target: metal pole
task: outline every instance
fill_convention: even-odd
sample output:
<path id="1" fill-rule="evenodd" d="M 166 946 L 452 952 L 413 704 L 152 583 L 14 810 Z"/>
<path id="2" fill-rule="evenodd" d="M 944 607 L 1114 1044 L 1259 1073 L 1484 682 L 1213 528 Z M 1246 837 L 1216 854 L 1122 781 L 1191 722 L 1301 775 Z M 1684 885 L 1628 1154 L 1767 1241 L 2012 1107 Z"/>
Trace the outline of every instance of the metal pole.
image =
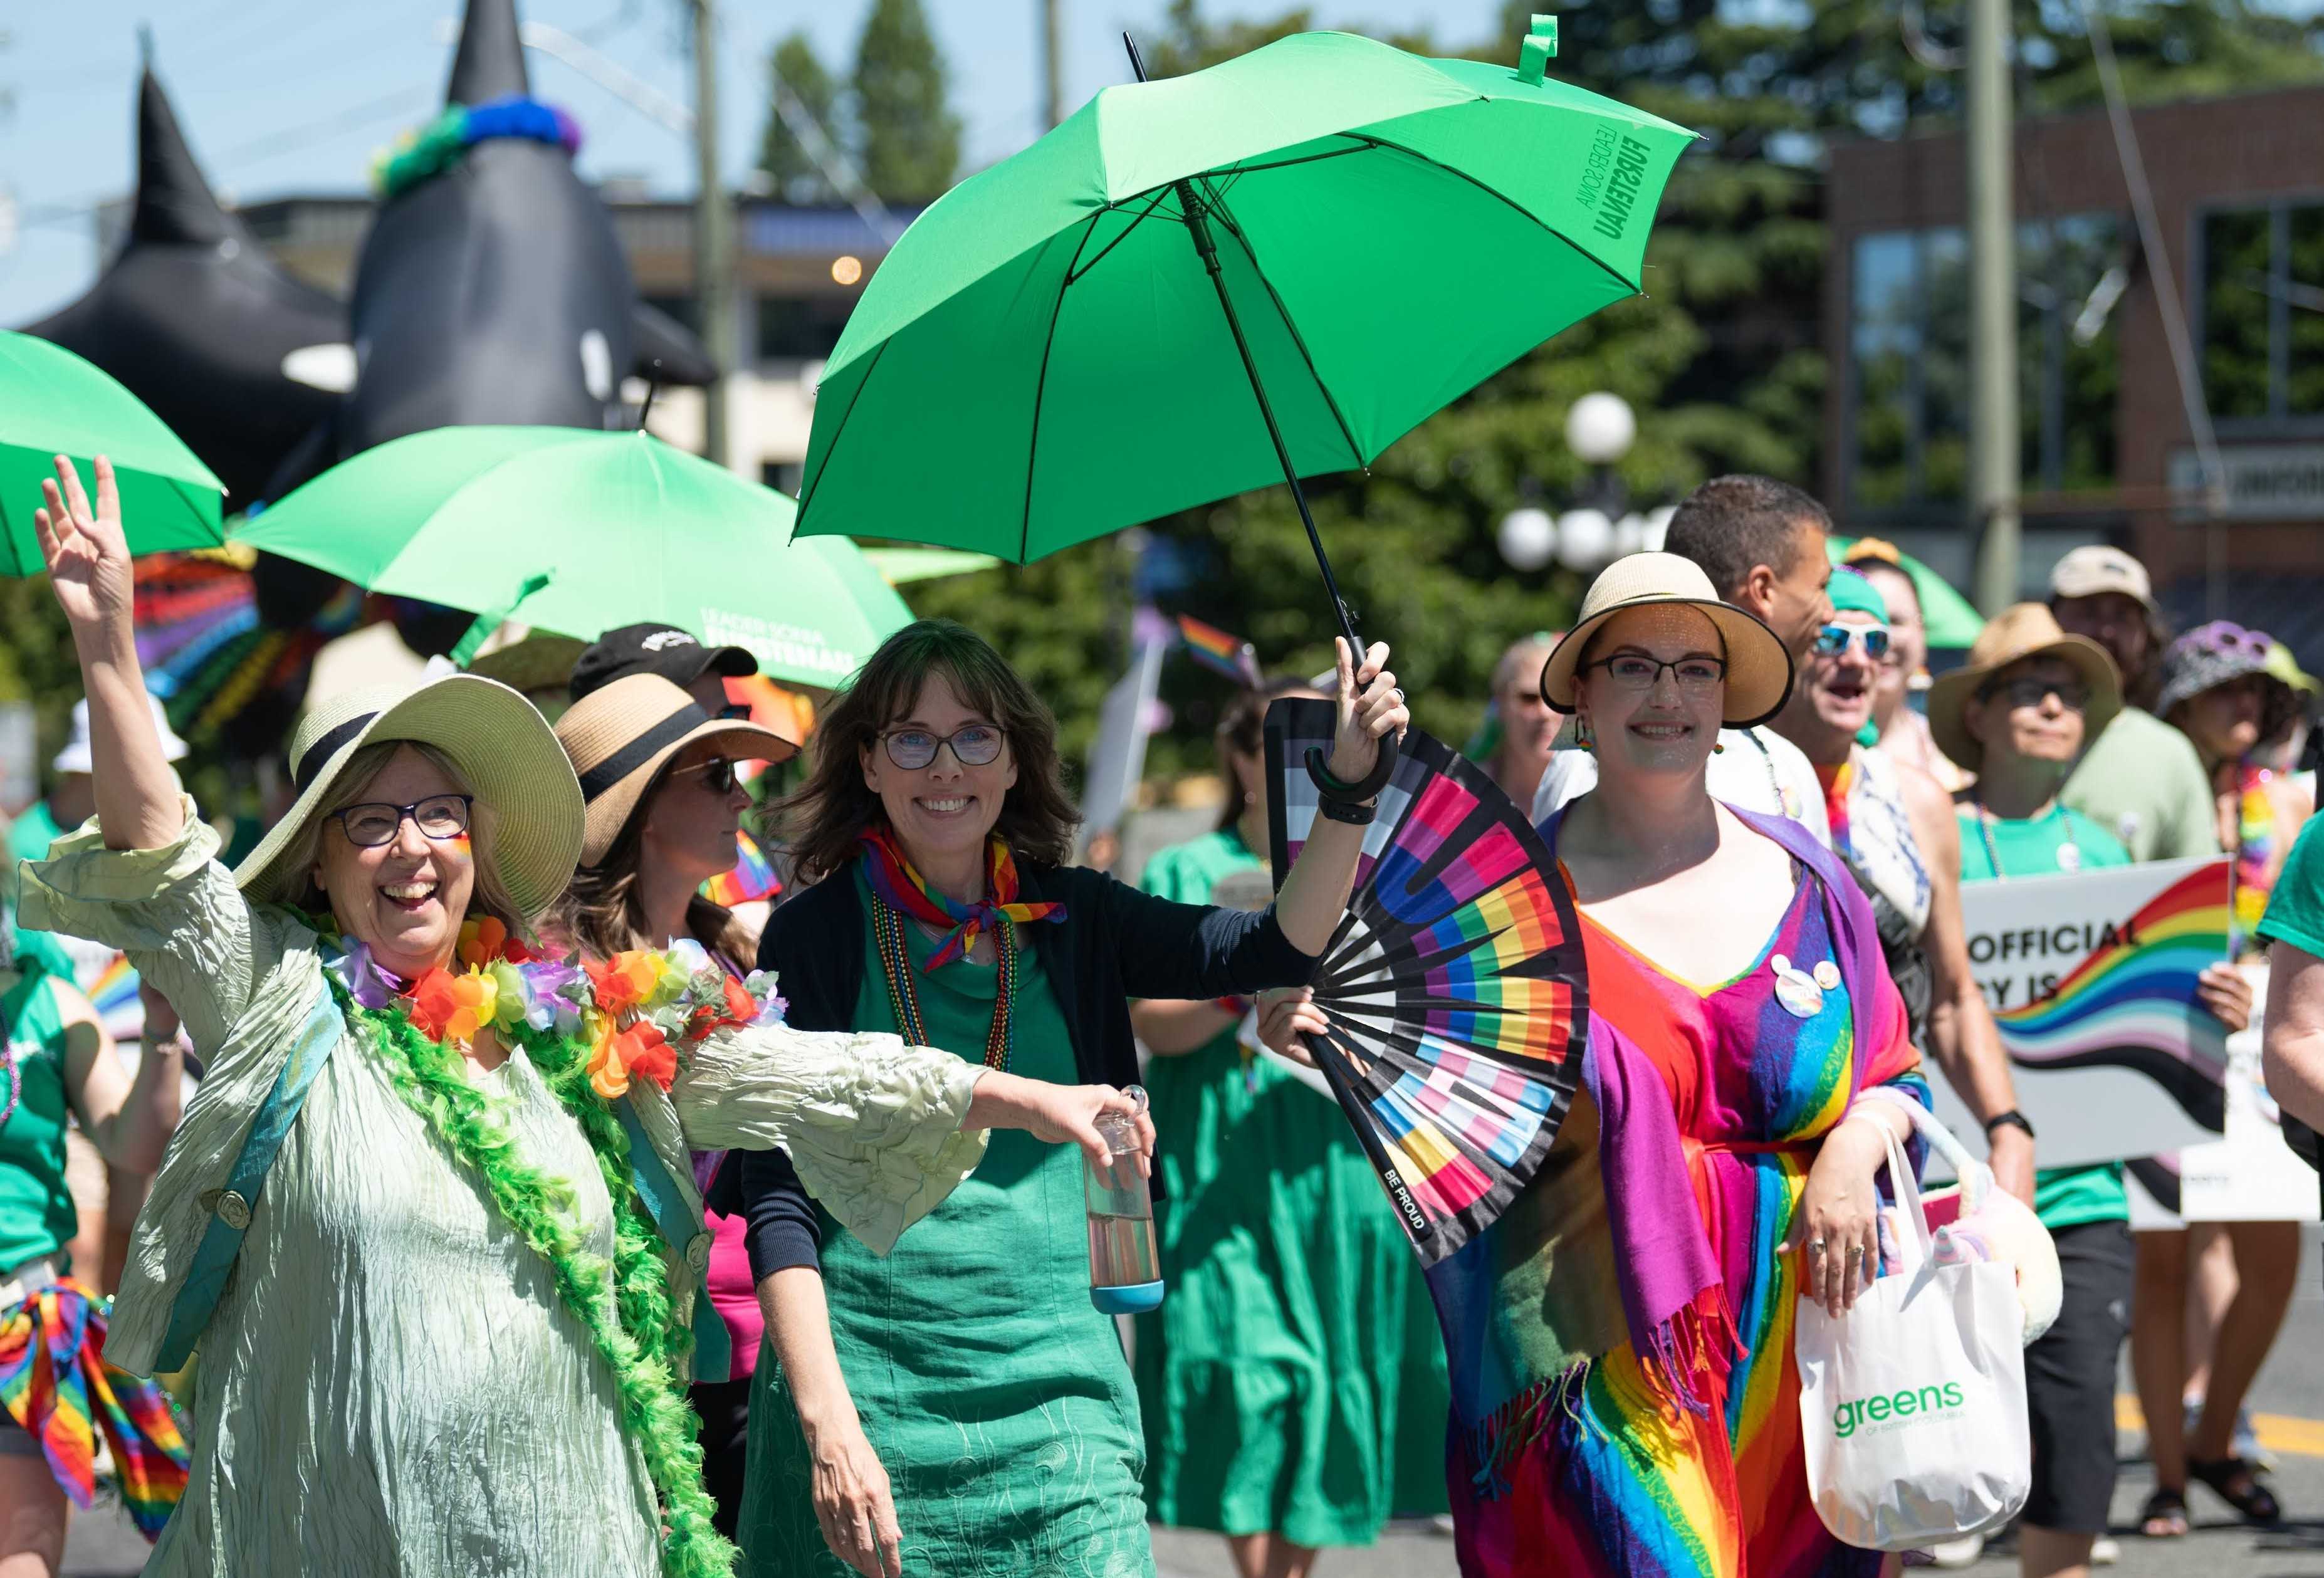
<path id="1" fill-rule="evenodd" d="M 1062 118 L 1062 49 L 1060 0 L 1040 0 L 1042 61 L 1042 117 L 1045 129 L 1056 127 Z"/>
<path id="2" fill-rule="evenodd" d="M 2008 0 L 1969 0 L 1967 46 L 1967 188 L 1969 263 L 1969 525 L 1979 531 L 1974 586 L 1979 609 L 1990 617 L 2017 600 L 2020 584 L 2019 461 L 2015 229 L 2010 164 L 2012 127 Z"/>
<path id="3" fill-rule="evenodd" d="M 739 363 L 735 327 L 732 214 L 719 164 L 715 0 L 693 0 L 695 89 L 694 130 L 696 148 L 698 189 L 694 253 L 698 325 L 705 346 L 718 375 L 705 392 L 704 454 L 721 466 L 730 464 L 726 403 L 727 380 Z"/>

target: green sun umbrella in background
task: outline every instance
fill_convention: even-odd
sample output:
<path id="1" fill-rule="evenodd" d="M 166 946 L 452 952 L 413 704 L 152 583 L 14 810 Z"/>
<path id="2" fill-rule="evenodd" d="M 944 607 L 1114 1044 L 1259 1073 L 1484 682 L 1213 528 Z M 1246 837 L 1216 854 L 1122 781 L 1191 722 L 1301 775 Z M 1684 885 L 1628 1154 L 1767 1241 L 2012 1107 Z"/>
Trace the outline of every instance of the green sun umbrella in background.
<path id="1" fill-rule="evenodd" d="M 1517 67 L 1417 57 L 1352 34 L 1300 33 L 1200 73 L 1108 88 L 1035 144 L 953 188 L 911 226 L 872 278 L 824 370 L 802 486 L 798 531 L 923 541 L 1023 562 L 1127 525 L 1282 479 L 1291 483 L 1320 563 L 1324 559 L 1297 477 L 1361 467 L 1420 420 L 1575 321 L 1641 289 L 1641 260 L 1664 183 L 1692 132 L 1544 76 L 1554 23 L 1537 17 Z M 939 479 L 944 504 L 931 510 L 917 478 Z"/>
<path id="2" fill-rule="evenodd" d="M 75 354 L 34 337 L 0 330 L 0 574 L 23 577 L 44 570 L 32 517 L 42 500 L 41 483 L 56 477 L 54 457 L 62 454 L 78 464 L 89 486 L 91 462 L 97 454 L 108 455 L 115 468 L 132 554 L 216 546 L 221 542 L 221 482 L 152 411 L 111 376 Z"/>
<path id="3" fill-rule="evenodd" d="M 678 626 L 707 642 L 751 650 L 766 675 L 795 685 L 835 687 L 912 614 L 857 545 L 842 540 L 788 540 L 795 506 L 782 494 L 643 433 L 513 426 L 443 428 L 391 441 L 339 464 L 235 529 L 235 540 L 328 571 L 374 592 L 420 598 L 478 614 L 467 650 L 507 617 L 585 641 L 622 624 L 651 620 Z"/>

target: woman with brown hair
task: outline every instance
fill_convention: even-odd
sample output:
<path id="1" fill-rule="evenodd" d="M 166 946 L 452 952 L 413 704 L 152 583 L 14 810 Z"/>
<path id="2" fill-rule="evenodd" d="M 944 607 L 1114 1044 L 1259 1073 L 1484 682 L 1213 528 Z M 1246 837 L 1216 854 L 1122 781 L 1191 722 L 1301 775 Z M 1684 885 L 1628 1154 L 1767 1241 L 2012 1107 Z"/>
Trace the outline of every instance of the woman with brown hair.
<path id="1" fill-rule="evenodd" d="M 901 1028 L 986 1066 L 1126 1086 L 1138 1077 L 1127 999 L 1211 999 L 1305 982 L 1344 908 L 1371 805 L 1342 791 L 1316 823 L 1275 905 L 1246 911 L 1171 903 L 1065 862 L 1076 817 L 1062 786 L 1052 717 L 996 651 L 960 624 L 926 620 L 890 638 L 821 721 L 816 768 L 795 805 L 792 846 L 806 889 L 776 911 L 761 946 L 760 966 L 779 971 L 798 1027 Z M 777 1158 L 749 1154 L 739 1176 L 774 1362 L 759 1367 L 742 1537 L 748 1571 L 768 1574 L 1004 1572 L 1061 1574 L 1151 1573 L 1136 1397 L 1112 1324 L 1091 1304 L 1081 1169 L 1069 1158 L 1002 1143 L 898 1259 L 876 1264 L 814 1204 Z M 1329 772 L 1348 790 L 1373 767 L 1379 740 L 1407 722 L 1379 646 L 1360 660 L 1342 647 L 1338 669 L 1339 729 Z"/>
<path id="2" fill-rule="evenodd" d="M 1250 1005 L 1237 998 L 1134 1003 L 1130 1021 L 1152 1057 L 1146 1074 L 1157 1134 L 1157 1164 L 1172 1206 L 1161 1222 L 1160 1265 L 1171 1297 L 1137 1322 L 1134 1370 L 1146 1427 L 1148 1507 L 1156 1522 L 1223 1533 L 1241 1578 L 1305 1578 L 1322 1546 L 1370 1545 L 1389 1516 L 1443 1512 L 1443 1427 L 1450 1399 L 1434 1317 L 1406 1236 L 1335 1103 L 1273 1061 L 1255 1059 L 1237 1032 Z M 1222 713 L 1214 739 L 1227 796 L 1214 832 L 1157 854 L 1139 881 L 1147 892 L 1181 902 L 1260 909 L 1269 895 L 1263 722 L 1270 701 L 1318 692 L 1281 678 L 1240 694 Z"/>

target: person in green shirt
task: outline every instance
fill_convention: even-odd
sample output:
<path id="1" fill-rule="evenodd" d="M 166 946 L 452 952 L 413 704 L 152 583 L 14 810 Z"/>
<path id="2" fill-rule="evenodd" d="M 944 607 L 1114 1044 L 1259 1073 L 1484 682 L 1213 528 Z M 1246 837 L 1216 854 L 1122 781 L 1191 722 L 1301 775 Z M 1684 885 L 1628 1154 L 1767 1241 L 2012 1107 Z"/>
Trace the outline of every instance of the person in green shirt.
<path id="1" fill-rule="evenodd" d="M 2110 656 L 2092 641 L 2067 633 L 2042 604 L 2022 604 L 2005 611 L 1981 632 L 1964 666 L 1940 678 L 1930 692 L 1928 715 L 1933 737 L 1949 758 L 1978 775 L 1958 797 L 1963 883 L 2021 879 L 2132 864 L 2131 851 L 2099 822 L 2061 802 L 2061 789 L 2089 734 L 2104 730 L 2122 706 L 2120 682 Z M 2114 1389 L 2133 1279 L 2134 1257 L 2120 1162 L 2044 1170 L 2036 1176 L 2036 1211 L 2057 1243 L 2065 1294 L 2057 1322 L 2025 1353 L 2034 1482 L 2023 1513 L 2020 1556 L 2024 1578 L 2078 1577 L 2089 1570 L 2093 1543 L 2107 1528 L 2115 1474 Z M 2206 974 L 2206 1006 L 2232 1008 L 2232 986 Z"/>

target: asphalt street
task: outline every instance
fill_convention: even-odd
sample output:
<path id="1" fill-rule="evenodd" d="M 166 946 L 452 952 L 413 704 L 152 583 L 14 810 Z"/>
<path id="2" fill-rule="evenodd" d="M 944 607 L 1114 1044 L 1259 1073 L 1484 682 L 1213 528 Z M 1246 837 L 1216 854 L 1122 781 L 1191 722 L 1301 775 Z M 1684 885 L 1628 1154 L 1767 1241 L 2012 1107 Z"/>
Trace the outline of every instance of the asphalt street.
<path id="1" fill-rule="evenodd" d="M 2164 1578 L 2200 1573 L 2203 1578 L 2324 1578 L 2324 1288 L 2319 1288 L 2317 1233 L 2311 1229 L 2303 1250 L 2305 1265 L 2292 1315 L 2251 1400 L 2263 1442 L 2279 1461 L 2272 1480 L 2287 1517 L 2276 1530 L 2260 1531 L 2241 1527 L 2226 1507 L 2198 1486 L 2190 1495 L 2196 1530 L 2184 1541 L 2150 1542 L 2137 1537 L 2129 1524 L 2153 1481 L 2138 1451 L 2142 1441 L 2132 1412 L 2119 1438 L 2125 1457 L 2113 1509 L 2122 1555 L 2112 1572 L 2123 1578 Z M 1369 1550 L 1330 1551 L 1317 1563 L 1318 1578 L 1455 1578 L 1451 1541 L 1425 1528 L 1398 1527 Z M 123 1578 L 140 1572 L 145 1548 L 117 1508 L 102 1508 L 76 1518 L 62 1572 L 78 1578 Z M 1217 1536 L 1157 1528 L 1156 1545 L 1159 1578 L 1232 1578 L 1233 1569 Z M 2005 1540 L 1967 1572 L 1990 1578 L 2016 1572 L 2013 1551 Z"/>

